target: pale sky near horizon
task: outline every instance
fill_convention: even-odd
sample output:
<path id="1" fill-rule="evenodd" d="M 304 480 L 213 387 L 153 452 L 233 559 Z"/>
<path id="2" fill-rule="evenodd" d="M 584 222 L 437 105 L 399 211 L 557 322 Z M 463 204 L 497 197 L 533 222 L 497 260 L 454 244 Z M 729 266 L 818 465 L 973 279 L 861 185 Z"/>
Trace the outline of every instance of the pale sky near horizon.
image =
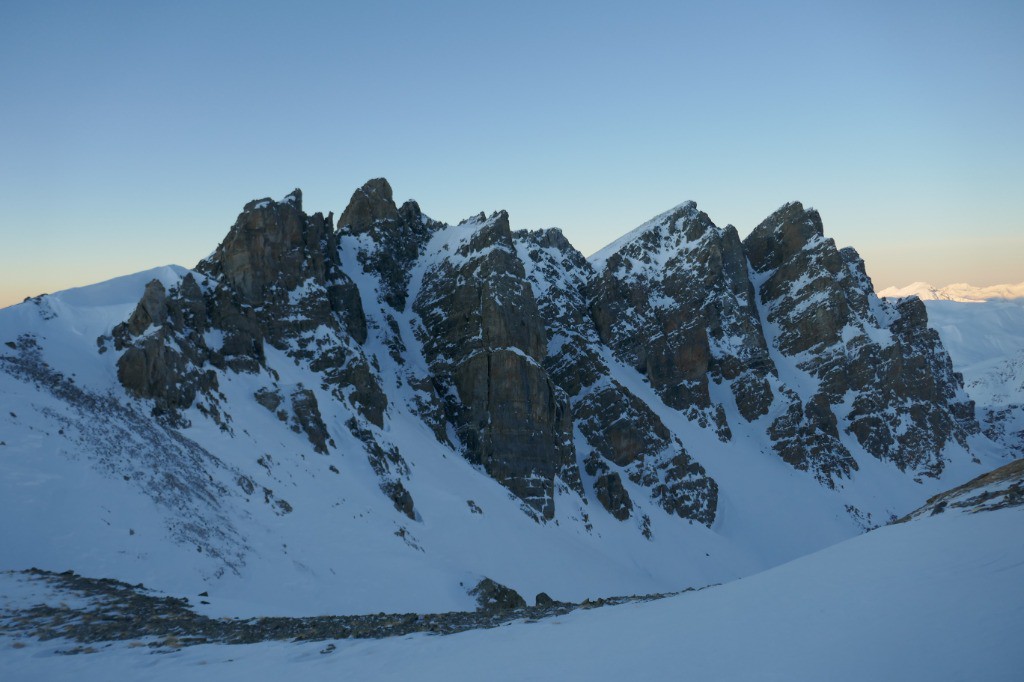
<path id="1" fill-rule="evenodd" d="M 1024 2 L 529 2 L 212 2 L 6 2 L 0 9 L 0 305 L 168 263 L 192 266 L 216 247 L 247 200 L 304 189 L 306 211 L 342 212 L 352 191 L 370 177 L 388 177 L 398 202 L 414 197 L 429 216 L 452 223 L 480 211 L 509 210 L 513 229 L 557 226 L 587 255 L 644 221 L 690 198 L 719 225 L 735 224 L 743 237 L 779 205 L 794 199 L 821 210 L 827 236 L 860 250 L 877 288 L 919 281 L 984 285 L 1024 281 Z"/>

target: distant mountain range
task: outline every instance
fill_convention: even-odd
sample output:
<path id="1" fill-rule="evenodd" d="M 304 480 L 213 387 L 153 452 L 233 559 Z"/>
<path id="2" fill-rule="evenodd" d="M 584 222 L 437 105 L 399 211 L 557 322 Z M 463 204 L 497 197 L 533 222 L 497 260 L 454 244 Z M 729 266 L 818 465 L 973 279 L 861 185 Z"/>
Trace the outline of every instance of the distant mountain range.
<path id="1" fill-rule="evenodd" d="M 961 302 L 979 302 L 995 300 L 1003 300 L 1024 299 L 1024 282 L 1017 284 L 1002 284 L 983 287 L 977 287 L 964 283 L 951 284 L 944 287 L 936 287 L 924 282 L 916 282 L 901 288 L 897 287 L 889 287 L 878 292 L 878 297 L 889 298 L 902 298 L 912 296 L 917 296 L 922 300 L 947 300 Z"/>

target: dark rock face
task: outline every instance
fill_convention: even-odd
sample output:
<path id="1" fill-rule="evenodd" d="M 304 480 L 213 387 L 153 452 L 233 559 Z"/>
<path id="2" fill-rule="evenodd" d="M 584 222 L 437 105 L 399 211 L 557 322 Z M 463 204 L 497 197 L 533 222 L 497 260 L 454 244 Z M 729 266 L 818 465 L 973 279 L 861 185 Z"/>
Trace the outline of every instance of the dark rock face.
<path id="1" fill-rule="evenodd" d="M 819 215 L 789 203 L 763 222 L 742 244 L 732 226 L 719 230 L 691 201 L 654 219 L 591 260 L 597 269 L 589 284 L 590 310 L 600 341 L 612 349 L 616 358 L 640 371 L 666 404 L 728 441 L 731 431 L 718 386 L 728 386 L 739 415 L 749 423 L 771 416 L 766 431 L 775 452 L 795 467 L 812 472 L 824 485 L 852 475 L 859 466 L 842 438 L 849 433 L 873 456 L 892 460 L 901 468 L 935 475 L 943 469 L 942 451 L 949 440 L 965 444 L 967 435 L 977 432 L 973 408 L 962 392 L 934 332 L 926 329 L 924 308 L 897 310 L 876 298 L 860 258 L 853 249 L 838 250 L 824 235 Z M 623 437 L 608 420 L 629 408 L 607 404 L 602 412 L 574 406 L 583 433 L 590 414 L 602 433 L 594 439 Z M 775 358 L 794 358 L 798 369 L 815 377 L 817 389 L 795 377 L 780 377 Z M 799 392 L 785 382 L 801 383 Z M 848 395 L 852 409 L 843 412 Z"/>
<path id="2" fill-rule="evenodd" d="M 353 418 L 345 424 L 353 434 L 365 444 L 370 464 L 378 478 L 380 489 L 392 502 L 396 510 L 401 512 L 413 521 L 418 520 L 413 499 L 402 481 L 408 478 L 410 473 L 408 464 L 394 446 L 383 447 L 375 437 L 373 432 L 363 427 Z"/>
<path id="3" fill-rule="evenodd" d="M 628 518 L 634 508 L 617 472 L 610 472 L 610 465 L 619 468 L 632 482 L 645 487 L 654 500 L 668 512 L 709 525 L 714 521 L 718 486 L 689 455 L 649 406 L 615 380 L 602 356 L 603 346 L 591 315 L 589 295 L 595 275 L 592 267 L 557 229 L 515 232 L 515 242 L 546 324 L 548 352 L 543 364 L 553 378 L 569 394 L 576 425 L 586 440 L 591 452 L 582 454 L 584 471 L 594 479 L 594 496 L 615 518 Z"/>
<path id="4" fill-rule="evenodd" d="M 723 408 L 711 400 L 709 382 L 729 381 L 741 414 L 750 422 L 767 412 L 774 396 L 766 377 L 777 373 L 766 348 L 741 243 L 734 227 L 719 229 L 691 201 L 639 228 L 637 236 L 601 262 L 593 286 L 592 314 L 602 342 L 609 344 L 620 359 L 644 373 L 667 405 L 686 412 L 690 419 L 715 430 L 723 441 L 732 437 Z"/>
<path id="5" fill-rule="evenodd" d="M 190 275 L 169 295 L 157 284 L 149 290 L 130 319 L 114 331 L 118 348 L 127 348 L 118 365 L 122 383 L 136 395 L 154 399 L 158 409 L 174 415 L 192 405 L 200 390 L 215 407 L 216 376 L 211 370 L 196 370 L 204 367 L 254 373 L 265 369 L 265 344 L 269 344 L 324 375 L 324 385 L 340 400 L 350 401 L 371 423 L 382 425 L 386 399 L 359 345 L 366 340 L 366 323 L 355 283 L 341 270 L 337 242 L 329 219 L 318 213 L 308 217 L 301 209 L 301 193 L 297 190 L 280 202 L 266 199 L 250 202 L 214 254 L 195 268 L 206 277 L 200 284 Z M 156 332 L 142 336 L 143 330 L 153 325 Z"/>
<path id="6" fill-rule="evenodd" d="M 319 409 L 318 401 L 314 392 L 299 385 L 292 393 L 290 397 L 294 419 L 292 429 L 297 432 L 304 432 L 312 443 L 315 451 L 321 454 L 327 454 L 327 444 L 335 445 L 328 433 Z"/>
<path id="7" fill-rule="evenodd" d="M 771 434 L 781 455 L 799 467 L 812 469 L 824 476 L 848 475 L 857 465 L 837 439 L 840 428 L 853 437 L 871 455 L 894 462 L 900 468 L 937 476 L 945 465 L 941 453 L 949 440 L 966 445 L 966 436 L 979 431 L 972 404 L 967 398 L 935 331 L 927 329 L 925 308 L 915 297 L 894 306 L 875 297 L 862 260 L 852 248 L 840 250 L 823 233 L 820 215 L 795 203 L 784 206 L 758 226 L 744 243 L 767 321 L 777 330 L 769 341 L 783 355 L 795 359 L 798 368 L 820 381 L 818 392 L 805 406 L 799 419 L 792 407 L 772 425 Z M 843 402 L 852 398 L 852 408 L 844 414 Z M 797 450 L 806 453 L 801 462 Z"/>
<path id="8" fill-rule="evenodd" d="M 786 411 L 772 422 L 768 430 L 775 452 L 785 461 L 800 470 L 812 472 L 823 485 L 834 488 L 836 479 L 848 477 L 859 468 L 852 455 L 839 438 L 837 421 L 823 395 L 817 394 L 805 405 L 794 391 L 785 388 L 780 399 L 786 401 Z"/>
<path id="9" fill-rule="evenodd" d="M 218 282 L 213 294 L 239 301 L 239 307 L 252 307 L 267 343 L 308 364 L 314 371 L 323 373 L 325 382 L 339 400 L 349 400 L 372 424 L 382 425 L 386 399 L 359 345 L 366 341 L 366 323 L 357 286 L 341 269 L 337 239 L 329 219 L 319 213 L 309 216 L 301 211 L 301 193 L 297 190 L 280 202 L 265 199 L 249 203 L 225 239 L 210 259 L 199 264 L 197 269 Z"/>
<path id="10" fill-rule="evenodd" d="M 329 435 L 321 414 L 315 393 L 300 384 L 290 393 L 290 413 L 282 407 L 284 400 L 279 389 L 271 390 L 265 387 L 258 390 L 254 395 L 255 400 L 277 416 L 280 421 L 287 423 L 295 433 L 304 432 L 317 452 L 326 455 L 328 442 L 333 448 L 334 442 Z"/>
<path id="11" fill-rule="evenodd" d="M 629 518 L 633 507 L 630 497 L 622 484 L 620 476 L 617 472 L 602 474 L 596 480 L 594 486 L 596 496 L 599 502 L 616 518 L 621 521 Z"/>
<path id="12" fill-rule="evenodd" d="M 445 410 L 470 461 L 481 464 L 485 470 L 545 518 L 553 518 L 555 477 L 564 474 L 571 479 L 576 466 L 567 396 L 551 380 L 541 363 L 547 352 L 544 328 L 531 290 L 513 245 L 507 215 L 502 212 L 463 226 L 468 238 L 426 272 L 413 308 L 421 321 L 423 350 Z"/>
<path id="13" fill-rule="evenodd" d="M 478 603 L 478 610 L 485 611 L 499 611 L 523 608 L 527 606 L 524 598 L 516 591 L 488 578 L 484 578 L 473 588 L 468 592 L 470 596 L 474 596 Z"/>
<path id="14" fill-rule="evenodd" d="M 341 234 L 364 235 L 368 238 L 358 254 L 359 261 L 367 270 L 375 272 L 380 278 L 385 302 L 397 310 L 405 310 L 411 268 L 419 256 L 425 243 L 440 224 L 424 216 L 416 202 L 408 201 L 399 208 L 394 204 L 391 186 L 382 178 L 369 181 L 354 193 L 348 206 L 339 219 L 338 227 Z"/>
<path id="15" fill-rule="evenodd" d="M 225 366 L 225 356 L 208 348 L 200 335 L 208 322 L 205 303 L 193 276 L 187 275 L 175 296 L 169 298 L 163 285 L 157 279 L 149 283 L 139 304 L 127 321 L 115 327 L 112 333 L 116 349 L 125 351 L 118 362 L 118 379 L 131 394 L 154 400 L 154 413 L 177 425 L 185 425 L 179 411 L 192 405 L 199 393 L 211 397 L 211 403 L 215 405 L 218 382 L 216 374 L 210 367 Z"/>

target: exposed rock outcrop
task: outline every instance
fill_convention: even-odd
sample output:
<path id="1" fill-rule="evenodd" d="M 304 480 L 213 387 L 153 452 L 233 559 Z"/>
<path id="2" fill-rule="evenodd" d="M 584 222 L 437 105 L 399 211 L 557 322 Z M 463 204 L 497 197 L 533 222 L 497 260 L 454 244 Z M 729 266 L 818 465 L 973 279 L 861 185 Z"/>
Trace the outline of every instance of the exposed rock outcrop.
<path id="1" fill-rule="evenodd" d="M 774 395 L 766 376 L 777 374 L 766 347 L 738 234 L 733 226 L 719 229 L 690 201 L 638 228 L 619 249 L 608 249 L 596 259 L 597 275 L 593 284 L 592 314 L 601 339 L 623 360 L 643 373 L 668 405 L 686 412 L 691 419 L 714 429 L 722 440 L 729 440 L 731 435 L 724 408 L 710 399 L 709 382 L 729 382 L 741 414 L 749 422 L 767 413 Z"/>
<path id="2" fill-rule="evenodd" d="M 470 596 L 474 596 L 478 604 L 478 610 L 485 611 L 502 611 L 523 608 L 527 606 L 525 599 L 516 591 L 489 578 L 483 578 L 477 585 L 468 592 Z"/>
<path id="3" fill-rule="evenodd" d="M 620 476 L 617 472 L 610 472 L 597 477 L 594 484 L 594 488 L 597 499 L 613 516 L 621 521 L 629 518 L 633 508 L 632 502 L 622 483 Z"/>
<path id="4" fill-rule="evenodd" d="M 668 512 L 709 525 L 714 521 L 717 502 L 717 485 L 691 457 L 649 406 L 614 379 L 604 357 L 598 329 L 590 315 L 590 295 L 596 274 L 590 264 L 556 229 L 515 232 L 515 242 L 547 327 L 548 341 L 544 366 L 570 397 L 576 425 L 591 450 L 579 453 L 582 467 L 593 480 L 594 497 L 618 520 L 629 518 L 634 507 L 617 471 L 611 473 L 611 466 L 619 468 L 631 481 L 648 489 L 648 493 Z"/>
<path id="5" fill-rule="evenodd" d="M 130 319 L 113 332 L 118 348 L 128 348 L 119 361 L 119 372 L 123 385 L 138 396 L 154 399 L 158 411 L 176 415 L 193 404 L 199 391 L 216 404 L 216 369 L 255 373 L 265 370 L 265 343 L 275 347 L 323 375 L 324 384 L 338 399 L 350 402 L 372 423 L 382 425 L 386 398 L 360 346 L 366 339 L 366 323 L 356 285 L 340 268 L 340 257 L 330 218 L 318 213 L 308 217 L 302 210 L 301 193 L 297 189 L 280 202 L 265 199 L 249 202 L 215 253 L 195 269 L 204 276 L 200 284 L 190 273 L 177 289 L 165 293 L 159 283 L 153 283 Z"/>
<path id="6" fill-rule="evenodd" d="M 212 404 L 216 404 L 218 385 L 217 375 L 213 368 L 225 366 L 227 361 L 223 353 L 210 349 L 203 338 L 208 322 L 205 299 L 194 278 L 189 273 L 169 298 L 162 283 L 155 279 L 147 285 L 141 300 L 128 320 L 114 328 L 112 335 L 116 349 L 124 351 L 118 362 L 118 379 L 131 394 L 153 400 L 155 414 L 176 425 L 188 424 L 181 416 L 181 411 L 191 406 L 199 394 L 206 395 Z"/>
<path id="7" fill-rule="evenodd" d="M 418 204 L 411 200 L 398 207 L 394 204 L 392 189 L 384 178 L 369 181 L 353 194 L 349 204 L 338 220 L 339 233 L 366 237 L 360 245 L 358 256 L 361 265 L 379 276 L 383 289 L 383 299 L 396 310 L 405 310 L 411 269 L 427 240 L 442 225 L 423 215 Z"/>
<path id="8" fill-rule="evenodd" d="M 793 419 L 792 409 L 773 423 L 772 436 L 780 453 L 790 462 L 793 440 L 803 441 L 807 457 L 797 467 L 813 469 L 826 476 L 850 474 L 857 464 L 838 440 L 838 429 L 851 434 L 870 455 L 894 462 L 899 468 L 936 476 L 944 468 L 943 450 L 950 440 L 965 446 L 967 436 L 978 431 L 973 408 L 935 332 L 926 327 L 927 317 L 923 304 L 914 297 L 895 306 L 876 297 L 860 256 L 851 248 L 840 250 L 824 235 L 819 214 L 796 203 L 787 204 L 761 223 L 744 242 L 765 316 L 772 330 L 770 344 L 818 382 L 818 392 L 805 404 L 802 420 Z"/>
<path id="9" fill-rule="evenodd" d="M 568 398 L 549 377 L 542 364 L 547 352 L 546 336 L 537 305 L 512 241 L 507 214 L 501 212 L 486 218 L 481 215 L 453 229 L 451 245 L 426 272 L 413 307 L 422 323 L 421 344 L 447 415 L 470 461 L 477 463 L 545 518 L 553 518 L 555 476 L 572 479 L 576 465 Z"/>

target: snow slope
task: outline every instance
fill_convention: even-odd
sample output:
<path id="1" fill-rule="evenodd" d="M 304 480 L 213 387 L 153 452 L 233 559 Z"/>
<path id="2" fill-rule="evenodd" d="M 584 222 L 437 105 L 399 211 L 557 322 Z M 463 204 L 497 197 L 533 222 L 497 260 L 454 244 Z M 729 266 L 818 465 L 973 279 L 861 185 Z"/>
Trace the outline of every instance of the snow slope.
<path id="1" fill-rule="evenodd" d="M 0 678 L 14 682 L 43 679 L 249 680 L 294 677 L 311 680 L 346 679 L 401 680 L 617 680 L 630 679 L 900 681 L 988 680 L 993 682 L 1019 680 L 1024 658 L 1018 635 L 1024 627 L 1024 534 L 1024 506 L 974 514 L 949 508 L 947 512 L 885 527 L 746 579 L 657 601 L 578 611 L 562 617 L 446 636 L 419 635 L 383 640 L 344 640 L 328 643 L 268 643 L 252 645 L 202 645 L 164 654 L 130 644 L 115 644 L 89 655 L 55 655 L 64 643 L 23 640 L 23 648 L 4 647 L 0 656 Z M 22 587 L 7 584 L 4 589 L 13 594 Z"/>

